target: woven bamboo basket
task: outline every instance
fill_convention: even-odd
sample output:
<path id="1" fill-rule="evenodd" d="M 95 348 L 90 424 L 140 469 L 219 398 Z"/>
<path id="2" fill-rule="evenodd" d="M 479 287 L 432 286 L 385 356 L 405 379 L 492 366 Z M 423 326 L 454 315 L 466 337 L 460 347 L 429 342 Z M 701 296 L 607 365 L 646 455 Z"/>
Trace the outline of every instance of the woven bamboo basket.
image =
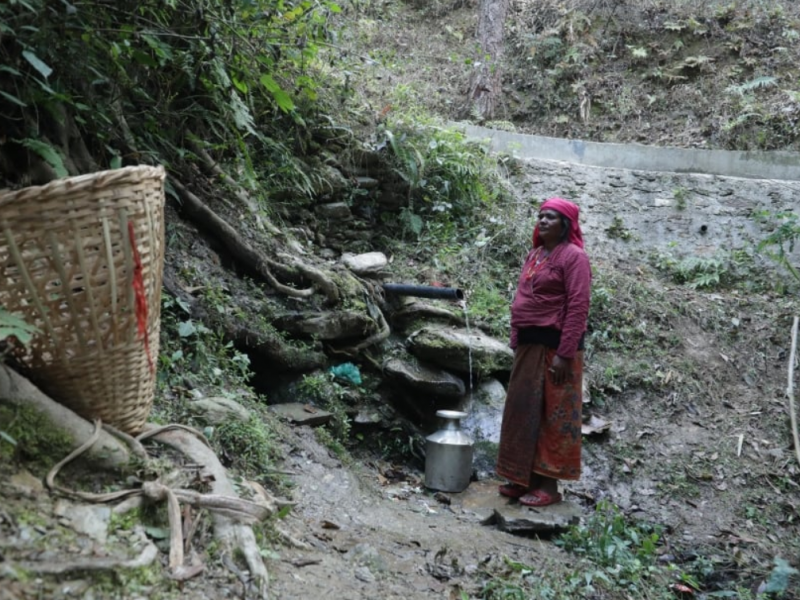
<path id="1" fill-rule="evenodd" d="M 160 304 L 164 249 L 164 171 L 163 167 L 137 166 L 57 180 L 46 185 L 9 192 L 0 191 L 0 306 L 22 317 L 40 331 L 26 348 L 17 348 L 14 357 L 27 376 L 52 397 L 87 419 L 98 418 L 130 434 L 139 433 L 147 420 L 153 401 L 160 326 Z"/>

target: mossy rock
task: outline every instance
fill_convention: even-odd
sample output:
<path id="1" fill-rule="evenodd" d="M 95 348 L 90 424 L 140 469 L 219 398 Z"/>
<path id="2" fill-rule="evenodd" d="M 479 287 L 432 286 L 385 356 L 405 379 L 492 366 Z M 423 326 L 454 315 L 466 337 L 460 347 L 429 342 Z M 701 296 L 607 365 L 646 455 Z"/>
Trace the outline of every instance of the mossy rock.
<path id="1" fill-rule="evenodd" d="M 498 372 L 510 372 L 514 356 L 513 351 L 504 343 L 481 332 L 458 328 L 436 327 L 425 327 L 411 334 L 408 339 L 409 350 L 420 359 L 429 361 L 442 367 L 463 373 L 471 372 L 479 377 Z"/>

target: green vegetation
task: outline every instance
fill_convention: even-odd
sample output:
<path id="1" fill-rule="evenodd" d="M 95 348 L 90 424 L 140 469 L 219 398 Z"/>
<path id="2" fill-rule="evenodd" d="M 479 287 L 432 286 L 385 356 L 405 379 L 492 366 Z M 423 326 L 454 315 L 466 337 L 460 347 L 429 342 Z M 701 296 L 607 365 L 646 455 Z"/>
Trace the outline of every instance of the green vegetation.
<path id="1" fill-rule="evenodd" d="M 614 215 L 611 225 L 606 230 L 606 232 L 611 239 L 620 239 L 627 242 L 633 238 L 633 234 L 626 228 L 622 219 L 619 215 Z"/>
<path id="2" fill-rule="evenodd" d="M 630 522 L 610 503 L 601 501 L 584 525 L 573 526 L 556 540 L 556 544 L 577 558 L 578 562 L 564 571 L 525 565 L 506 559 L 504 567 L 484 584 L 480 598 L 486 600 L 543 598 L 555 600 L 589 597 L 626 598 L 630 597 L 671 598 L 668 582 L 671 578 L 670 567 L 657 564 L 658 550 L 661 540 L 660 528 Z"/>
<path id="3" fill-rule="evenodd" d="M 676 202 L 676 208 L 679 210 L 685 210 L 687 207 L 687 201 L 689 193 L 688 189 L 684 187 L 678 187 L 673 190 L 673 196 Z"/>
<path id="4" fill-rule="evenodd" d="M 0 8 L 0 22 L 4 43 L 0 51 L 0 108 L 12 129 L 6 132 L 10 144 L 39 156 L 60 176 L 73 169 L 74 155 L 41 136 L 60 127 L 74 127 L 101 166 L 117 166 L 134 162 L 162 161 L 175 168 L 192 154 L 186 149 L 189 141 L 211 140 L 216 148 L 225 148 L 251 188 L 258 178 L 270 182 L 270 188 L 311 192 L 314 182 L 283 137 L 275 137 L 276 130 L 295 135 L 300 145 L 311 143 L 307 132 L 330 123 L 317 120 L 306 107 L 324 101 L 325 89 L 314 66 L 319 43 L 328 37 L 327 18 L 341 9 L 333 2 L 262 0 L 232 4 L 214 0 L 198 4 L 181 0 L 132 2 L 86 6 L 46 0 L 4 3 Z M 37 120 L 30 120 L 34 106 L 40 110 Z M 273 129 L 266 132 L 264 123 L 272 123 Z"/>
<path id="5" fill-rule="evenodd" d="M 232 466 L 251 477 L 262 480 L 269 477 L 264 474 L 274 469 L 281 456 L 278 450 L 278 439 L 274 430 L 266 420 L 266 416 L 254 415 L 247 421 L 243 421 L 233 418 L 229 419 L 215 428 L 211 437 L 212 442 L 218 450 L 218 454 Z"/>
<path id="6" fill-rule="evenodd" d="M 31 462 L 44 469 L 48 468 L 69 454 L 73 448 L 73 440 L 61 429 L 53 426 L 49 419 L 33 408 L 0 405 L 0 420 L 5 435 L 0 436 L 0 459 L 4 460 L 17 459 Z"/>
<path id="7" fill-rule="evenodd" d="M 589 560 L 596 570 L 584 572 L 585 591 L 594 592 L 594 587 L 607 587 L 616 591 L 624 590 L 634 595 L 643 594 L 651 579 L 659 570 L 656 566 L 657 550 L 661 537 L 659 528 L 629 522 L 612 503 L 601 501 L 585 524 L 573 528 L 557 541 L 558 545 L 580 557 Z"/>
<path id="8" fill-rule="evenodd" d="M 693 289 L 707 290 L 730 289 L 736 286 L 750 290 L 769 289 L 775 286 L 767 274 L 757 268 L 753 255 L 746 250 L 735 250 L 730 252 L 718 251 L 714 256 L 691 256 L 678 258 L 671 252 L 661 252 L 652 257 L 652 262 L 657 269 L 668 276 L 675 283 L 685 285 Z"/>
<path id="9" fill-rule="evenodd" d="M 800 283 L 800 270 L 790 262 L 788 254 L 794 250 L 795 246 L 800 240 L 800 213 L 787 211 L 774 214 L 767 211 L 762 211 L 755 216 L 764 226 L 769 227 L 770 231 L 764 240 L 758 246 L 758 251 L 763 251 L 771 258 L 790 273 Z"/>
<path id="10" fill-rule="evenodd" d="M 318 373 L 309 375 L 304 375 L 298 384 L 298 392 L 300 396 L 300 401 L 312 403 L 326 410 L 332 414 L 331 421 L 322 427 L 318 427 L 315 431 L 317 438 L 337 456 L 341 459 L 348 460 L 347 446 L 350 441 L 351 425 L 347 399 L 348 395 L 347 388 L 334 379 L 333 375 L 329 373 Z"/>
<path id="11" fill-rule="evenodd" d="M 0 307 L 0 343 L 6 342 L 11 337 L 16 338 L 17 342 L 23 345 L 27 345 L 31 340 L 33 335 L 39 332 L 39 329 L 30 325 L 24 320 Z M 5 348 L 0 345 L 0 359 L 2 359 Z"/>

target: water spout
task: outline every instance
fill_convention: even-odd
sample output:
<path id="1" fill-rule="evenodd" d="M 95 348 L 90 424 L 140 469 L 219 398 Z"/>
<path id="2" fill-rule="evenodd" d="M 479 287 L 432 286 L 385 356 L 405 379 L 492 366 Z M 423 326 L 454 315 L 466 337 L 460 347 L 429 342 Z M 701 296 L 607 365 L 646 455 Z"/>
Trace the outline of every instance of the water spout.
<path id="1" fill-rule="evenodd" d="M 397 295 L 436 299 L 464 300 L 464 293 L 462 289 L 454 288 L 403 284 L 387 283 L 382 285 L 385 292 Z"/>

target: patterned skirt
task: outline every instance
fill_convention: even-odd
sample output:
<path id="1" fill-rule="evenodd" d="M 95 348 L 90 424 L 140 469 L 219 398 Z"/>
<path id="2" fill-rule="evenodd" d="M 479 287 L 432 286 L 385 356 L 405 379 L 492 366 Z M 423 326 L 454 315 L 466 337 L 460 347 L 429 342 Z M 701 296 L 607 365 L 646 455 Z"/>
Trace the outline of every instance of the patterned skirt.
<path id="1" fill-rule="evenodd" d="M 538 344 L 521 344 L 517 347 L 504 410 L 496 473 L 510 481 L 529 488 L 533 474 L 559 479 L 574 480 L 580 479 L 581 465 L 581 429 L 583 352 L 579 351 L 571 362 L 571 377 L 562 385 L 553 385 L 548 371 L 557 351 Z"/>

